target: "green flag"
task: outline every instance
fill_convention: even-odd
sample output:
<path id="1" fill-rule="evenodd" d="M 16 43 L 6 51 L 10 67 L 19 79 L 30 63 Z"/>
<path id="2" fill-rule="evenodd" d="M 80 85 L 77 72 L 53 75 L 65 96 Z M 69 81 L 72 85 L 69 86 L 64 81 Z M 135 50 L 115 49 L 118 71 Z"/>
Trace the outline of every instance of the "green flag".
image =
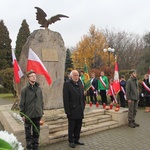
<path id="1" fill-rule="evenodd" d="M 84 72 L 87 73 L 88 73 L 88 69 L 85 63 L 84 68 Z"/>
<path id="2" fill-rule="evenodd" d="M 88 69 L 85 63 L 84 65 L 84 83 L 85 83 L 89 80 L 90 80 L 89 74 L 88 73 Z"/>
<path id="3" fill-rule="evenodd" d="M 91 83 L 90 78 L 88 73 L 88 69 L 85 63 L 84 65 L 84 89 L 85 91 L 89 90 L 90 86 L 91 88 Z"/>
<path id="4" fill-rule="evenodd" d="M 84 91 L 90 90 L 89 89 L 91 86 L 92 85 L 90 80 L 89 79 L 86 83 L 85 81 L 84 87 Z"/>

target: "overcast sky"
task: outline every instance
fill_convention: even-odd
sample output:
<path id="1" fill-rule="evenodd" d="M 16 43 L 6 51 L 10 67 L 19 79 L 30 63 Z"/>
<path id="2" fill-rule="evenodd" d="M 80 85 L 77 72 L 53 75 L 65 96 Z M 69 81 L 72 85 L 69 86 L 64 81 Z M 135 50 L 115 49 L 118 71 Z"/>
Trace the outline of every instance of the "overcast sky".
<path id="1" fill-rule="evenodd" d="M 125 31 L 134 33 L 142 35 L 150 30 L 150 0 L 0 0 L 0 17 L 4 22 L 9 32 L 10 36 L 12 40 L 12 47 L 15 47 L 16 38 L 22 23 L 23 19 L 26 19 L 30 29 L 30 32 L 33 32 L 35 30 L 40 29 L 40 25 L 38 23 L 36 19 L 36 14 L 35 16 L 36 11 L 35 6 L 42 8 L 46 13 L 48 18 L 57 14 L 61 14 L 68 15 L 70 19 L 62 18 L 62 20 L 54 23 L 55 24 L 48 26 L 51 30 L 59 32 L 62 36 L 66 47 L 72 47 L 76 45 L 81 39 L 81 37 L 89 31 L 89 28 L 92 24 L 96 26 L 96 28 L 111 29 L 115 28 L 117 30 Z"/>

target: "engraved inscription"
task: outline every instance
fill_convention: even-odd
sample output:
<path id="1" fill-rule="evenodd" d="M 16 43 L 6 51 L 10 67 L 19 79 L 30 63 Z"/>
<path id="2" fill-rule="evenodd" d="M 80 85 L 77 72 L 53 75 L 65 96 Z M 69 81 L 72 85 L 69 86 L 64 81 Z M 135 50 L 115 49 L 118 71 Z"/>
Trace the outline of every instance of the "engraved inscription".
<path id="1" fill-rule="evenodd" d="M 42 57 L 43 61 L 58 61 L 58 54 L 56 49 L 42 49 Z"/>

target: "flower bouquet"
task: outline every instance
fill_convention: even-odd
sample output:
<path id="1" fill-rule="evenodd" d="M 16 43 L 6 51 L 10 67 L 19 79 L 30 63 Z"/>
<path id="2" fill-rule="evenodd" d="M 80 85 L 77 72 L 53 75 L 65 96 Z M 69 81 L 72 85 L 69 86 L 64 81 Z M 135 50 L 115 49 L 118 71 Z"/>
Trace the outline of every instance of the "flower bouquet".
<path id="1" fill-rule="evenodd" d="M 0 150 L 23 150 L 24 148 L 23 149 L 22 145 L 12 133 L 10 134 L 6 131 L 0 131 Z"/>

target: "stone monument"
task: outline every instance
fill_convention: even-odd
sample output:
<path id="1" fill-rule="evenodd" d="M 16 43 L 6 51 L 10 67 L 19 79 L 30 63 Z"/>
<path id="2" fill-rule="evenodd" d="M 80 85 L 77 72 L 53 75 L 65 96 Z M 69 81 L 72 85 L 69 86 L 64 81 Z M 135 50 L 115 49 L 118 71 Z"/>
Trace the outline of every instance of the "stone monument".
<path id="1" fill-rule="evenodd" d="M 37 82 L 39 82 L 43 92 L 44 104 L 44 109 L 49 109 L 62 108 L 63 106 L 63 101 L 62 92 L 64 80 L 65 61 L 66 57 L 66 50 L 64 44 L 64 42 L 61 36 L 58 32 L 51 31 L 50 29 L 38 29 L 40 30 L 34 30 L 28 38 L 22 50 L 19 61 L 19 64 L 24 74 L 26 73 L 26 69 L 28 56 L 29 47 L 30 48 L 36 53 L 39 58 L 43 63 L 45 67 L 48 71 L 52 79 L 52 84 L 49 86 L 45 78 L 45 76 L 37 74 Z M 20 95 L 20 92 L 23 86 L 25 86 L 27 81 L 25 76 L 21 78 L 21 81 L 18 86 L 18 95 Z"/>

